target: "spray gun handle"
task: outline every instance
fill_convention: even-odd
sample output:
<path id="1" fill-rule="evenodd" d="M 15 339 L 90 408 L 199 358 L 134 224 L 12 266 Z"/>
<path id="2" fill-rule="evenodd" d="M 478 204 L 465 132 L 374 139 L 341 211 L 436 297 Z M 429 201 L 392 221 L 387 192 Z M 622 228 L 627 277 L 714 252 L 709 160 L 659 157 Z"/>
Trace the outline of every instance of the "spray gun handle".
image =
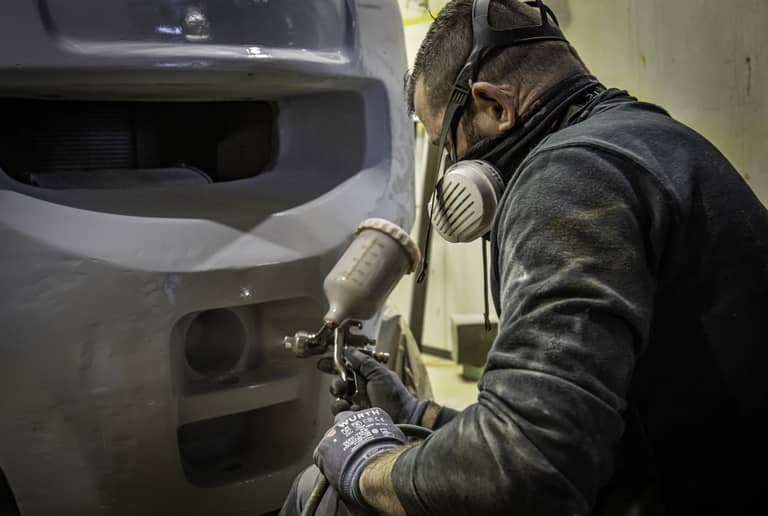
<path id="1" fill-rule="evenodd" d="M 349 398 L 350 403 L 359 410 L 370 408 L 371 404 L 370 400 L 367 395 L 365 379 L 355 372 L 352 372 L 353 378 L 351 383 L 354 389 L 353 394 Z"/>
<path id="2" fill-rule="evenodd" d="M 357 335 L 349 333 L 350 327 L 362 328 L 362 323 L 355 321 L 350 321 L 335 329 L 333 355 L 335 368 L 347 387 L 345 392 L 349 393 L 345 397 L 349 403 L 359 409 L 369 408 L 371 405 L 367 395 L 365 379 L 348 366 L 345 354 L 348 347 L 353 347 L 385 364 L 389 359 L 389 354 L 374 351 L 371 347 L 376 342 L 362 335 Z"/>
<path id="3" fill-rule="evenodd" d="M 346 360 L 344 356 L 346 327 L 336 327 L 334 334 L 334 346 L 333 351 L 334 365 L 338 373 L 343 381 L 348 384 L 350 383 L 350 379 L 347 373 L 348 369 L 346 365 Z"/>

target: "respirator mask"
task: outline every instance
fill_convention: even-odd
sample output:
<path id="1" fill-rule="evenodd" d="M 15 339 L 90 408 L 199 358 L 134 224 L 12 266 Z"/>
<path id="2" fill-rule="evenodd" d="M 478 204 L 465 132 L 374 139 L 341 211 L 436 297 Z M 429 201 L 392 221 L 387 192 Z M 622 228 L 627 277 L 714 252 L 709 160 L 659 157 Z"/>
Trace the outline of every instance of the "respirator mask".
<path id="1" fill-rule="evenodd" d="M 496 29 L 490 26 L 489 17 L 490 0 L 475 0 L 472 13 L 473 47 L 467 60 L 455 80 L 444 116 L 439 142 L 440 153 L 444 150 L 447 142 L 451 142 L 450 164 L 442 178 L 436 181 L 429 204 L 429 214 L 433 228 L 448 242 L 470 242 L 487 234 L 490 229 L 506 182 L 493 165 L 483 160 L 468 160 L 456 161 L 455 153 L 457 128 L 462 116 L 472 99 L 471 88 L 477 78 L 481 64 L 497 49 L 545 41 L 567 41 L 558 26 L 554 13 L 540 0 L 525 3 L 539 9 L 542 22 L 538 25 L 506 29 Z"/>
<path id="2" fill-rule="evenodd" d="M 542 96 L 537 105 L 510 130 L 481 140 L 467 150 L 461 161 L 448 166 L 442 179 L 436 182 L 429 204 L 431 222 L 436 231 L 447 241 L 467 243 L 488 234 L 493 222 L 497 208 L 509 178 L 503 174 L 493 164 L 503 165 L 506 174 L 511 174 L 542 139 L 577 117 L 604 88 L 590 75 L 581 75 L 563 81 L 553 90 Z"/>

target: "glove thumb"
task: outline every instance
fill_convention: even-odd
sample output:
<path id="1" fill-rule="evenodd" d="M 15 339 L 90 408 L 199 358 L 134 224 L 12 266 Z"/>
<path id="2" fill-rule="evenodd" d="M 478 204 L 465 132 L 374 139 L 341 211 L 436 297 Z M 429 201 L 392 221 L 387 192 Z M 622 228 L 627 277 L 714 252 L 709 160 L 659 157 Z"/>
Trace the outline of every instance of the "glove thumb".
<path id="1" fill-rule="evenodd" d="M 366 380 L 370 380 L 387 373 L 388 369 L 373 358 L 358 350 L 353 348 L 346 353 L 346 357 L 351 367 L 363 376 Z"/>
<path id="2" fill-rule="evenodd" d="M 351 407 L 350 403 L 342 398 L 338 398 L 331 402 L 331 410 L 332 414 L 337 415 L 346 411 L 350 411 Z"/>

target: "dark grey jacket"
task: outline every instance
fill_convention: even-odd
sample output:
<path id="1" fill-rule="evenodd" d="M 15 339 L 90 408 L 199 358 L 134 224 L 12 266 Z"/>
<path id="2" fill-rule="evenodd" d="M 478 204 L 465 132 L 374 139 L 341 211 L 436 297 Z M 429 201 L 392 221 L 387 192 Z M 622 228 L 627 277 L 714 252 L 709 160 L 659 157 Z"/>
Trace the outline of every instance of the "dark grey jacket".
<path id="1" fill-rule="evenodd" d="M 761 494 L 758 479 L 764 478 L 768 379 L 768 214 L 739 175 L 710 143 L 654 105 L 639 102 L 617 90 L 607 90 L 564 127 L 543 140 L 521 163 L 498 163 L 511 177 L 492 231 L 495 300 L 500 314 L 500 330 L 479 385 L 479 401 L 454 417 L 423 444 L 404 452 L 392 472 L 396 491 L 408 514 L 512 514 L 520 516 L 611 514 L 747 514 L 747 500 Z"/>

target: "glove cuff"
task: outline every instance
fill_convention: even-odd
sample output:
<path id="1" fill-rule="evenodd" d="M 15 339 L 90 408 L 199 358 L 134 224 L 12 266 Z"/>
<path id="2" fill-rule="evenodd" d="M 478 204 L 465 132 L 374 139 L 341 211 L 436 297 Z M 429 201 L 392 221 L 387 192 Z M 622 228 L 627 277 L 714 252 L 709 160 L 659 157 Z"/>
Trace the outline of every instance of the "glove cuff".
<path id="1" fill-rule="evenodd" d="M 360 488 L 359 483 L 362 472 L 366 465 L 375 457 L 392 449 L 402 446 L 402 442 L 393 440 L 389 442 L 385 442 L 364 448 L 357 456 L 352 459 L 344 469 L 345 473 L 344 477 L 339 481 L 339 490 L 341 497 L 352 502 L 371 511 L 372 509 L 363 497 Z"/>
<path id="2" fill-rule="evenodd" d="M 422 426 L 422 420 L 425 412 L 428 406 L 428 402 L 423 400 L 418 400 L 414 408 L 411 412 L 410 416 L 407 420 L 406 423 L 419 426 Z"/>

